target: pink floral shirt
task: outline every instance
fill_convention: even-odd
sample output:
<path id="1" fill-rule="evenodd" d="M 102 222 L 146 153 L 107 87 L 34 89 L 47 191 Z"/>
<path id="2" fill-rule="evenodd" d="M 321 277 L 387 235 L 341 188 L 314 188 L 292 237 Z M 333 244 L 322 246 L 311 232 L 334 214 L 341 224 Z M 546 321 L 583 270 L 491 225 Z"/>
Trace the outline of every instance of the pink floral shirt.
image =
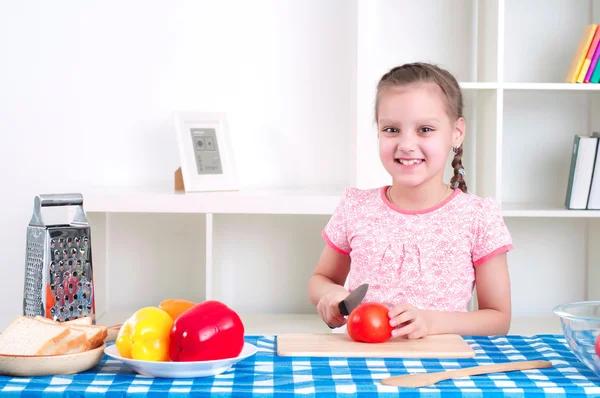
<path id="1" fill-rule="evenodd" d="M 347 188 L 334 213 L 323 231 L 323 236 L 328 245 L 338 252 L 351 257 L 351 270 L 349 276 L 349 291 L 353 290 L 364 282 L 370 285 L 364 301 L 379 302 L 391 307 L 398 304 L 408 302 L 422 309 L 449 311 L 466 311 L 474 286 L 474 269 L 494 256 L 512 249 L 512 239 L 505 225 L 498 202 L 491 198 L 483 198 L 455 189 L 452 195 L 434 207 L 420 211 L 409 211 L 401 209 L 387 200 L 385 187 L 363 190 L 355 188 Z"/>

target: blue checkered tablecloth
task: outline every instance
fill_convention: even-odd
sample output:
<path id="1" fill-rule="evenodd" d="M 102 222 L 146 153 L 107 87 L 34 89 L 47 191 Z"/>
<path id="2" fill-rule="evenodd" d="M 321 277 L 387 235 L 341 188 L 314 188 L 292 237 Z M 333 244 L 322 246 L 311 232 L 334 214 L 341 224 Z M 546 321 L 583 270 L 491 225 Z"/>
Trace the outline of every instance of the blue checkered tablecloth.
<path id="1" fill-rule="evenodd" d="M 246 340 L 259 348 L 257 354 L 238 363 L 228 371 L 217 376 L 192 379 L 155 379 L 136 375 L 126 365 L 105 356 L 94 369 L 80 374 L 66 376 L 21 378 L 0 376 L 0 396 L 71 396 L 75 397 L 102 396 L 185 396 L 189 395 L 249 397 L 254 396 L 385 396 L 413 396 L 424 397 L 451 396 L 482 397 L 510 396 L 521 397 L 559 397 L 600 396 L 600 379 L 571 353 L 562 335 L 539 335 L 535 336 L 479 337 L 466 337 L 467 341 L 476 352 L 475 358 L 457 360 L 365 358 L 279 357 L 276 353 L 276 336 L 246 336 Z M 427 388 L 415 389 L 401 388 L 381 385 L 379 381 L 384 377 L 409 373 L 448 370 L 473 365 L 532 359 L 551 360 L 553 368 L 483 375 L 444 381 Z"/>

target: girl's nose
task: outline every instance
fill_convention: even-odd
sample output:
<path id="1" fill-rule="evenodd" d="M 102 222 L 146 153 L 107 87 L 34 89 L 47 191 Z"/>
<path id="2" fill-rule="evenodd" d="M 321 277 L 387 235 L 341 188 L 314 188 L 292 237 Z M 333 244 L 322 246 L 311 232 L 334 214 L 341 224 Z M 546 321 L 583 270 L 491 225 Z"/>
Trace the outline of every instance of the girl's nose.
<path id="1" fill-rule="evenodd" d="M 397 151 L 400 152 L 410 152 L 414 151 L 416 146 L 416 142 L 414 138 L 410 135 L 399 135 L 397 139 Z"/>

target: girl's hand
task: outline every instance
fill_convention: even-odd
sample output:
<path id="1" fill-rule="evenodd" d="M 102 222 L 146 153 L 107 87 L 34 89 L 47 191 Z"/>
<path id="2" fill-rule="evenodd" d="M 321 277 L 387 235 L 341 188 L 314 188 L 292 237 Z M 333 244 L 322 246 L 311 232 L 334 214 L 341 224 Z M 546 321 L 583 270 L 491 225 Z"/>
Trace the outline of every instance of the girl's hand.
<path id="1" fill-rule="evenodd" d="M 321 297 L 317 304 L 317 311 L 326 324 L 332 328 L 342 327 L 347 321 L 345 317 L 340 312 L 338 306 L 339 302 L 346 298 L 349 294 L 344 288 L 344 291 L 337 290 Z"/>
<path id="2" fill-rule="evenodd" d="M 392 337 L 405 336 L 409 339 L 416 339 L 424 337 L 428 334 L 431 328 L 431 321 L 430 321 L 426 311 L 423 311 L 410 304 L 401 304 L 392 308 L 389 313 L 390 321 L 390 325 L 395 328 L 392 332 Z"/>

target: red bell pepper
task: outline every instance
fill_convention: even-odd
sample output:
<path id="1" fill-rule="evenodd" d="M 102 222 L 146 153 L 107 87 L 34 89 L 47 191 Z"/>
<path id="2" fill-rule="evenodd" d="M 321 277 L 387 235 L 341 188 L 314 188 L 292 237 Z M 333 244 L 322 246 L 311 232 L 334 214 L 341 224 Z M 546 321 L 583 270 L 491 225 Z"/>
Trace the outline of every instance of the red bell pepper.
<path id="1" fill-rule="evenodd" d="M 174 322 L 170 334 L 170 341 L 169 354 L 171 361 L 177 362 L 214 360 L 237 357 L 241 352 L 244 345 L 244 326 L 238 314 L 220 301 L 210 300 L 195 305 L 181 314 Z"/>

